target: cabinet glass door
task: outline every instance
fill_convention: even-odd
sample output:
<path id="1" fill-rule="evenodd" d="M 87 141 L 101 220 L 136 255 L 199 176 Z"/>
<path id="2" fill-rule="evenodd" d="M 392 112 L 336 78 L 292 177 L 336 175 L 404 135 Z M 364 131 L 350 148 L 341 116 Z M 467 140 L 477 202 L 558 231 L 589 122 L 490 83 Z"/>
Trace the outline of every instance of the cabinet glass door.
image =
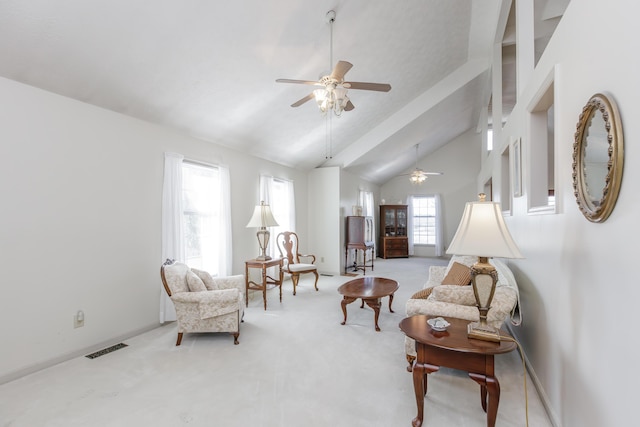
<path id="1" fill-rule="evenodd" d="M 403 209 L 399 209 L 396 211 L 397 217 L 397 235 L 400 236 L 406 236 L 407 234 L 407 220 L 406 211 Z"/>
<path id="2" fill-rule="evenodd" d="M 387 209 L 385 212 L 385 236 L 395 236 L 396 230 L 396 226 L 395 211 L 391 209 Z"/>

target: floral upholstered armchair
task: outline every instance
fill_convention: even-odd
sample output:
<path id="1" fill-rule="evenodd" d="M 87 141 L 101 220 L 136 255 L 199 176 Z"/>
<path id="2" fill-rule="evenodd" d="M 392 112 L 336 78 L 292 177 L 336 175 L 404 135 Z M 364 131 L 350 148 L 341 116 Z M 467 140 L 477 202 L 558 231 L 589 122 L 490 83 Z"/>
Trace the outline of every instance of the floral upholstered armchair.
<path id="1" fill-rule="evenodd" d="M 424 315 L 456 318 L 471 321 L 479 321 L 479 312 L 476 306 L 475 297 L 471 285 L 470 267 L 477 262 L 478 257 L 473 256 L 453 256 L 447 266 L 430 266 L 429 271 L 429 277 L 422 290 L 415 293 L 406 303 L 406 316 Z M 498 273 L 498 279 L 495 292 L 487 318 L 488 323 L 495 327 L 500 328 L 505 320 L 510 316 L 512 325 L 520 325 L 522 318 L 519 302 L 519 294 L 517 284 L 511 270 L 500 260 L 491 258 L 490 263 L 495 267 Z M 415 340 L 405 336 L 405 351 L 410 371 L 416 357 Z"/>
<path id="2" fill-rule="evenodd" d="M 234 337 L 234 344 L 238 344 L 238 339 L 244 311 L 244 291 L 245 283 L 244 276 L 240 275 L 221 277 L 213 277 L 205 271 L 190 268 L 185 264 L 168 260 L 161 266 L 161 276 L 164 288 L 174 305 L 177 319 L 178 331 L 176 346 L 181 344 L 183 333 L 222 332 L 230 332 Z"/>

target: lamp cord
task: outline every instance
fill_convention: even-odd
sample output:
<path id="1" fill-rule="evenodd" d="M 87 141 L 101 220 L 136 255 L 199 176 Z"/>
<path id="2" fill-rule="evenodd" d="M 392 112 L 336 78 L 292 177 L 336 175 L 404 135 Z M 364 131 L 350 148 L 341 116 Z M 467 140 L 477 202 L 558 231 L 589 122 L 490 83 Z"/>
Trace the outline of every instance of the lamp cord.
<path id="1" fill-rule="evenodd" d="M 513 338 L 509 336 L 500 335 L 500 341 L 509 341 L 514 342 L 517 346 L 520 352 L 522 361 L 523 369 L 524 386 L 525 400 L 525 408 L 526 426 L 529 427 L 528 407 L 528 403 L 527 382 L 526 378 L 527 376 L 526 367 L 524 353 L 522 348 L 519 342 Z"/>

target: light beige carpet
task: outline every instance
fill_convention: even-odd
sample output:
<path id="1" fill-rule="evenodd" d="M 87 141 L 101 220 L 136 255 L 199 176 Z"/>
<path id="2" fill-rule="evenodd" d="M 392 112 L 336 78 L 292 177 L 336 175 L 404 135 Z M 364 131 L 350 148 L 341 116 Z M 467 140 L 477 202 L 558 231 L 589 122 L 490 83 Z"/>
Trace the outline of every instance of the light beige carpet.
<path id="1" fill-rule="evenodd" d="M 412 258 L 407 259 L 376 260 L 375 271 L 368 274 L 395 279 L 401 284 L 393 303 L 395 313 L 389 313 L 387 298 L 383 302 L 379 322 L 381 332 L 374 331 L 373 310 L 356 302 L 348 305 L 348 322 L 343 327 L 338 286 L 351 278 L 338 275 L 320 277 L 317 293 L 313 288 L 312 278 L 302 277 L 295 297 L 289 280 L 284 284 L 282 304 L 278 300 L 277 290 L 268 291 L 268 308 L 264 310 L 260 293 L 252 293 L 242 326 L 239 345 L 235 346 L 229 334 L 186 334 L 180 347 L 175 347 L 176 324 L 168 324 L 124 342 L 129 346 L 94 359 L 79 357 L 0 386 L 0 426 L 23 427 L 56 426 L 115 426 L 318 427 L 353 426 L 384 427 L 409 426 L 416 413 L 412 376 L 407 372 L 403 346 L 404 336 L 397 325 L 404 316 L 404 303 L 427 279 L 428 266 L 433 263 L 446 264 L 446 260 Z M 486 417 L 480 405 L 479 386 L 462 372 L 444 369 L 430 376 L 425 408 L 425 426 L 486 426 Z M 498 426 L 525 426 L 525 405 L 522 368 L 518 353 L 497 357 L 496 368 L 502 391 L 497 421 Z M 529 380 L 530 426 L 543 427 L 551 425 Z"/>

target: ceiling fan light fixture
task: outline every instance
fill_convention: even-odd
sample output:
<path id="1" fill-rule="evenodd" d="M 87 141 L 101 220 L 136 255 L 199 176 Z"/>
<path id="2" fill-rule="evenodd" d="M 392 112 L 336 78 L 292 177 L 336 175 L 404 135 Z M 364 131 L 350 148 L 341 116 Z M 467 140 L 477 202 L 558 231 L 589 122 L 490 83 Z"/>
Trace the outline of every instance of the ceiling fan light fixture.
<path id="1" fill-rule="evenodd" d="M 332 89 L 317 89 L 312 92 L 320 111 L 324 114 L 331 110 L 333 111 L 335 115 L 339 117 L 345 109 L 349 101 L 347 94 L 347 89 L 339 86 Z"/>
<path id="2" fill-rule="evenodd" d="M 411 174 L 409 179 L 412 184 L 422 184 L 427 178 L 427 177 L 422 170 L 418 169 L 415 169 Z"/>
<path id="3" fill-rule="evenodd" d="M 347 95 L 347 89 L 338 85 L 333 91 L 334 98 L 335 100 L 333 109 L 336 116 L 340 116 L 349 102 L 349 99 Z"/>
<path id="4" fill-rule="evenodd" d="M 427 175 L 422 170 L 418 168 L 418 150 L 419 144 L 415 144 L 415 168 L 410 175 L 410 182 L 413 184 L 421 184 L 427 179 Z"/>
<path id="5" fill-rule="evenodd" d="M 319 108 L 323 114 L 331 108 L 330 105 L 331 100 L 330 97 L 330 93 L 325 89 L 317 89 L 313 91 L 314 97 Z"/>

